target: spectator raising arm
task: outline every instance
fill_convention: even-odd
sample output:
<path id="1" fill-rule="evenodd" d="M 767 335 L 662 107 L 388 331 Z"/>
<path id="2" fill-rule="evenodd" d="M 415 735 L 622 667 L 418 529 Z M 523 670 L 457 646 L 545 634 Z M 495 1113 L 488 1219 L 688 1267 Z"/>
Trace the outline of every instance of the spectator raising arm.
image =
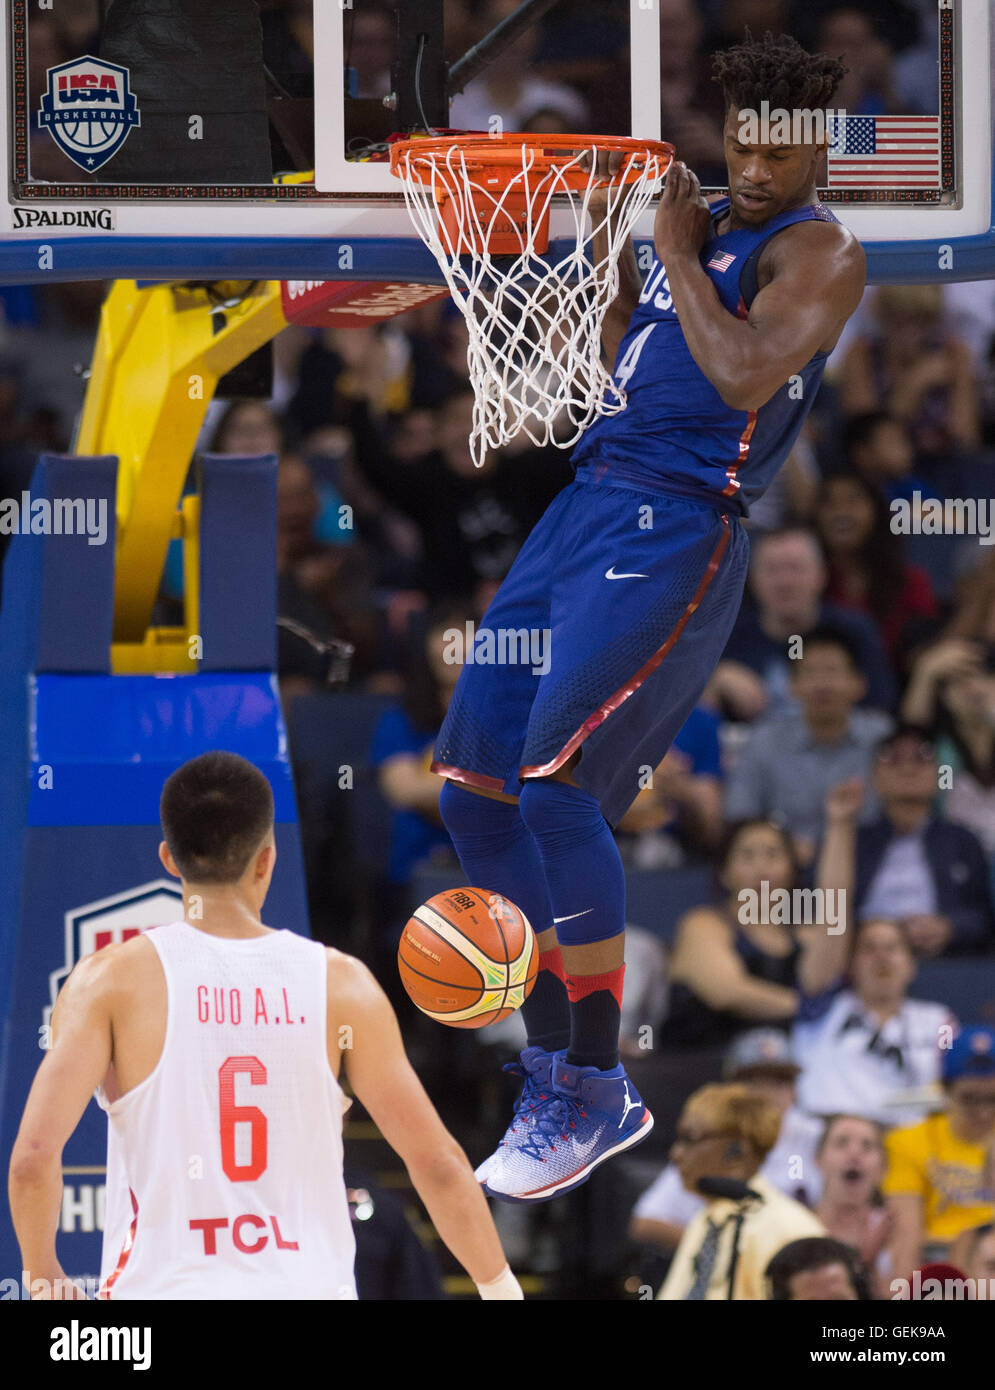
<path id="1" fill-rule="evenodd" d="M 748 722 L 758 718 L 767 710 L 769 700 L 767 688 L 762 677 L 740 662 L 730 659 L 724 659 L 718 664 L 700 702 L 708 708 L 724 708 L 732 719 Z"/>
<path id="2" fill-rule="evenodd" d="M 927 728 L 932 727 L 937 717 L 939 687 L 950 677 L 973 672 L 978 667 L 981 654 L 979 647 L 967 641 L 953 638 L 937 643 L 922 653 L 915 662 L 901 707 L 901 717 L 904 722 Z"/>
<path id="3" fill-rule="evenodd" d="M 799 983 L 804 994 L 811 996 L 825 992 L 841 981 L 845 973 L 851 942 L 849 910 L 854 902 L 854 892 L 857 818 L 863 801 L 863 786 L 861 778 L 848 779 L 831 789 L 826 799 L 826 828 L 816 867 L 815 886 L 824 893 L 824 903 L 835 901 L 838 905 L 839 920 L 801 928 L 802 950 L 798 972 Z M 831 889 L 835 898 L 828 897 Z"/>

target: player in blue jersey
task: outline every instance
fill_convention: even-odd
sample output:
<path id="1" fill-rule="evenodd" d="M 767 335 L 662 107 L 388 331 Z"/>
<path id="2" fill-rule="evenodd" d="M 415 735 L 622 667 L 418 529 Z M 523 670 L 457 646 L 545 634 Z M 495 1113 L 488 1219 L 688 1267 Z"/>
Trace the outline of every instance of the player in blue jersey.
<path id="1" fill-rule="evenodd" d="M 790 38 L 748 39 L 716 56 L 715 69 L 725 93 L 729 198 L 708 207 L 693 172 L 677 163 L 668 174 L 653 227 L 656 259 L 643 282 L 631 243 L 620 262 L 620 290 L 605 323 L 604 349 L 629 400 L 625 411 L 594 423 L 575 452 L 576 480 L 559 494 L 529 537 L 480 626 L 488 630 L 548 632 L 545 665 L 465 665 L 436 745 L 433 769 L 447 779 L 439 807 L 470 882 L 516 901 L 537 930 L 541 955 L 538 982 L 523 1009 L 529 1044 L 513 1067 L 525 1083 L 505 1139 L 477 1171 L 489 1194 L 510 1201 L 538 1201 L 578 1186 L 600 1162 L 646 1137 L 653 1120 L 619 1063 L 618 1042 L 624 954 L 625 878 L 612 831 L 695 705 L 724 648 L 741 601 L 749 547 L 741 519 L 784 462 L 810 408 L 828 355 L 864 291 L 864 257 L 857 241 L 818 200 L 816 178 L 826 144 L 743 144 L 743 116 L 763 109 L 824 110 L 846 70 L 836 59 L 807 53 Z"/>

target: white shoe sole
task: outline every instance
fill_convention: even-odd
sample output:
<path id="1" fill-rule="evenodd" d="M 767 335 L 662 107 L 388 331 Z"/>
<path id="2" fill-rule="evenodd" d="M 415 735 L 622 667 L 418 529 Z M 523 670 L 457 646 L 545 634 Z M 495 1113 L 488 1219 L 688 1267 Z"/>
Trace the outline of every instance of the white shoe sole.
<path id="1" fill-rule="evenodd" d="M 599 1165 L 616 1155 L 640 1143 L 652 1130 L 654 1123 L 652 1114 L 647 1111 L 647 1119 L 622 1142 L 602 1153 L 579 1172 L 564 1178 L 559 1182 L 527 1194 L 511 1194 L 498 1191 L 489 1187 L 485 1178 L 483 1184 L 486 1194 L 498 1200 L 513 1203 L 537 1202 L 543 1201 L 582 1185 Z"/>

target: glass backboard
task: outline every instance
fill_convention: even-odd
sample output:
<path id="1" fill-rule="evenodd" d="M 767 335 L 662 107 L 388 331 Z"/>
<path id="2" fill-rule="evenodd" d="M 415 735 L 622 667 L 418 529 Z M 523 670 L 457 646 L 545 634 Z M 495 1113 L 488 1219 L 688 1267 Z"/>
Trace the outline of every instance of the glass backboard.
<path id="1" fill-rule="evenodd" d="M 214 278 L 218 276 L 360 278 L 436 283 L 440 272 L 414 233 L 385 157 L 386 142 L 415 102 L 435 126 L 447 118 L 460 128 L 487 128 L 489 87 L 481 75 L 448 104 L 445 69 L 516 9 L 516 0 L 490 0 L 477 11 L 438 0 L 407 0 L 403 6 L 372 0 L 213 1 L 201 34 L 182 32 L 179 4 L 175 44 L 151 48 L 124 0 L 81 0 L 42 10 L 34 0 L 3 0 L 3 65 L 7 75 L 0 231 L 0 280 L 10 282 L 59 277 Z M 835 125 L 822 196 L 867 245 L 872 279 L 974 279 L 995 274 L 992 192 L 991 16 L 987 0 L 935 0 L 935 15 L 926 7 L 936 66 L 914 111 L 851 111 Z M 660 61 L 671 52 L 673 8 L 666 0 L 566 0 L 545 6 L 496 66 L 518 63 L 527 74 L 534 107 L 517 115 L 544 128 L 670 139 Z M 593 48 L 612 79 L 594 88 L 570 81 Z M 410 45 L 420 16 L 431 40 L 420 53 Z M 649 213 L 638 235 L 652 235 Z"/>

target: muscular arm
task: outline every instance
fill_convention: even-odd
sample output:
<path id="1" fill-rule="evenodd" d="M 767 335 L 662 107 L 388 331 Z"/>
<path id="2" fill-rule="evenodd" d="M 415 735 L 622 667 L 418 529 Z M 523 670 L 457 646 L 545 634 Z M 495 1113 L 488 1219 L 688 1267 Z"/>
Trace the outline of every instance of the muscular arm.
<path id="1" fill-rule="evenodd" d="M 54 1282 L 65 1278 L 57 1259 L 56 1241 L 62 1198 L 62 1150 L 77 1126 L 96 1087 L 103 1082 L 112 1059 L 113 947 L 82 961 L 71 974 L 58 999 L 52 1018 L 52 1045 L 41 1064 L 29 1095 L 11 1157 L 9 1180 L 10 1207 L 22 1257 L 22 1266 L 33 1278 Z"/>
<path id="2" fill-rule="evenodd" d="M 397 1022 L 389 1001 L 369 971 L 357 961 L 334 952 L 329 964 L 329 1048 L 332 1061 L 342 1026 L 350 1028 L 351 1045 L 341 1052 L 352 1088 L 389 1144 L 404 1162 L 412 1182 L 442 1240 L 478 1285 L 494 1282 L 508 1265 L 485 1199 L 463 1150 L 444 1126 L 406 1056 Z"/>
<path id="3" fill-rule="evenodd" d="M 763 258 L 760 277 L 769 276 L 745 319 L 732 319 L 702 267 L 698 255 L 707 229 L 708 210 L 693 173 L 678 164 L 670 172 L 658 208 L 655 235 L 657 254 L 665 266 L 676 311 L 691 354 L 727 404 L 740 410 L 755 410 L 766 402 L 821 349 L 829 349 L 858 304 L 865 284 L 864 254 L 855 238 L 834 223 L 806 222 L 789 227 L 772 241 Z"/>

